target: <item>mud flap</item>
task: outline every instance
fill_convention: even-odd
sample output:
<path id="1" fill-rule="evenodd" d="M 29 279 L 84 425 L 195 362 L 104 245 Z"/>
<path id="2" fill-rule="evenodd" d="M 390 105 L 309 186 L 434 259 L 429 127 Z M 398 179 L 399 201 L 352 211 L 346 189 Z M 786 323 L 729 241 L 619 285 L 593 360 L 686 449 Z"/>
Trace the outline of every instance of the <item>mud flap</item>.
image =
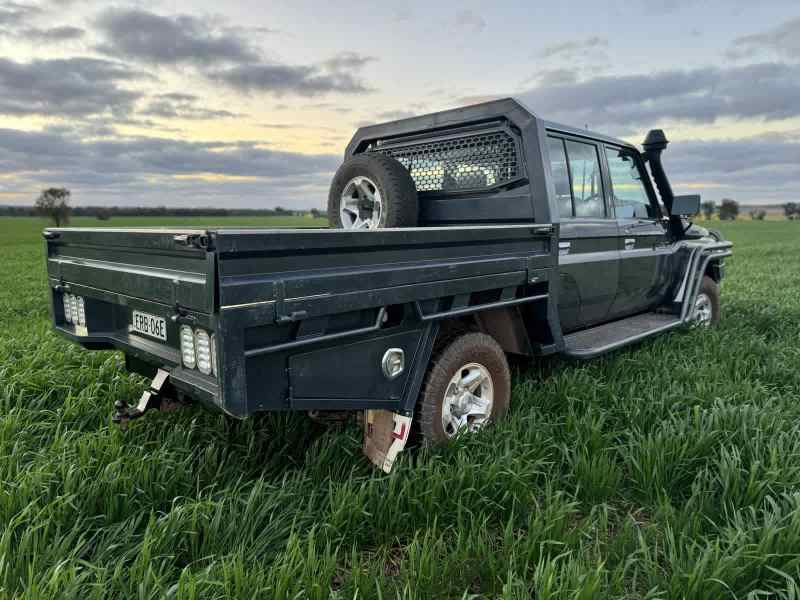
<path id="1" fill-rule="evenodd" d="M 370 461 L 386 473 L 390 472 L 397 457 L 404 448 L 408 439 L 412 420 L 412 416 L 404 416 L 398 413 L 384 410 L 366 410 L 364 421 L 364 442 L 363 451 Z"/>

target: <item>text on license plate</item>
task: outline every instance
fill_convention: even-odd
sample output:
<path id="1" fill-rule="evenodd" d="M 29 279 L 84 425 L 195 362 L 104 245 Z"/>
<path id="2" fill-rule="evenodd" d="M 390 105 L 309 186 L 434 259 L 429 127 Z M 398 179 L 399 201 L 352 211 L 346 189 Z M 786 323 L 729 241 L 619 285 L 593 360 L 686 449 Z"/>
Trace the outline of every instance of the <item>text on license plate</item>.
<path id="1" fill-rule="evenodd" d="M 137 311 L 133 311 L 131 329 L 136 332 L 166 341 L 167 340 L 166 327 L 166 321 L 164 318 Z"/>

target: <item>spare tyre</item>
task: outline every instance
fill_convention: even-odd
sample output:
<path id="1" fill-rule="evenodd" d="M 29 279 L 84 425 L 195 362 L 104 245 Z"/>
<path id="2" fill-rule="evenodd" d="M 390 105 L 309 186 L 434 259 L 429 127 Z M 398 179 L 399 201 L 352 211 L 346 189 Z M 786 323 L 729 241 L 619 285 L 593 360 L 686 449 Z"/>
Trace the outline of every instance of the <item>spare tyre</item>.
<path id="1" fill-rule="evenodd" d="M 335 175 L 330 188 L 328 206 L 329 226 L 333 228 L 356 229 L 373 229 L 399 227 L 415 227 L 418 221 L 418 197 L 415 184 L 408 171 L 400 162 L 386 155 L 375 153 L 365 153 L 350 157 L 340 166 Z"/>

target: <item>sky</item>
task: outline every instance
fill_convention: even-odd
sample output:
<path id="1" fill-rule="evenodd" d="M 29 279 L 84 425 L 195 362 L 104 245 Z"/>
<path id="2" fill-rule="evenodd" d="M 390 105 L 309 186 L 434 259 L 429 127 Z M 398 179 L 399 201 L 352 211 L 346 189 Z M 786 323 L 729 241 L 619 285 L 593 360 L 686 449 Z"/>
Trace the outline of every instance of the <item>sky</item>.
<path id="1" fill-rule="evenodd" d="M 324 208 L 330 180 L 356 127 L 513 95 L 541 117 L 640 142 L 651 127 L 664 128 L 671 143 L 663 159 L 677 193 L 701 193 L 706 201 L 730 197 L 748 205 L 800 201 L 800 2 L 796 0 L 607 0 L 603 2 L 543 2 L 495 0 L 491 2 L 246 0 L 124 3 L 61 0 L 0 2 L 0 204 L 32 204 L 41 189 L 52 186 L 69 188 L 77 205 Z"/>

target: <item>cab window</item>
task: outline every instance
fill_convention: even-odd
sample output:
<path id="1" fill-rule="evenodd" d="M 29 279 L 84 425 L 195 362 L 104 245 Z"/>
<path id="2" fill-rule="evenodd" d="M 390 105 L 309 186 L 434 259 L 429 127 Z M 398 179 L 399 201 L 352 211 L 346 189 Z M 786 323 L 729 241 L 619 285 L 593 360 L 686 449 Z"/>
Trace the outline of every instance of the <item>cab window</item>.
<path id="1" fill-rule="evenodd" d="M 605 149 L 612 189 L 611 194 L 617 218 L 649 218 L 654 219 L 659 217 L 655 205 L 651 202 L 642 180 L 643 175 L 639 165 L 632 153 L 623 149 L 612 147 L 606 147 Z"/>
<path id="2" fill-rule="evenodd" d="M 568 161 L 575 218 L 585 217 L 604 218 L 606 213 L 601 178 L 601 174 L 597 149 L 595 145 L 569 140 L 565 142 Z"/>
<path id="3" fill-rule="evenodd" d="M 551 137 L 549 137 L 548 142 L 549 154 L 552 174 L 557 202 L 559 209 L 559 213 L 562 218 L 571 218 L 573 214 L 572 195 L 570 189 L 569 171 L 567 165 L 566 153 L 563 139 Z"/>

